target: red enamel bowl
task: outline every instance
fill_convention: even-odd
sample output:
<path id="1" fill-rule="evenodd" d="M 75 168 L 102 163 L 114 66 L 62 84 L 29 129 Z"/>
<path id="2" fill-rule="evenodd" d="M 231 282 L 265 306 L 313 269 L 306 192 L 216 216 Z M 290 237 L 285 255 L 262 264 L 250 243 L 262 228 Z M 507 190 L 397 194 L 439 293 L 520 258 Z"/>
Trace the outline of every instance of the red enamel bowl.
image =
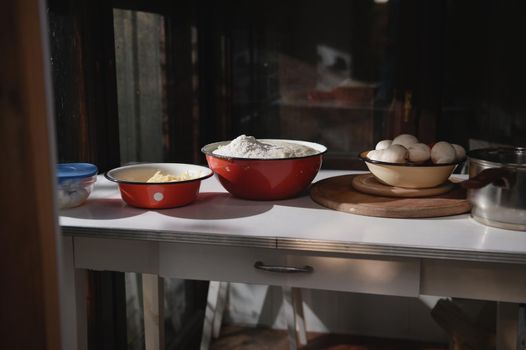
<path id="1" fill-rule="evenodd" d="M 276 200 L 294 197 L 306 190 L 320 169 L 323 155 L 328 149 L 324 146 L 316 143 L 301 141 L 281 140 L 259 140 L 263 142 L 270 141 L 277 141 L 293 143 L 310 147 L 315 149 L 317 153 L 312 155 L 294 158 L 268 159 L 261 159 L 230 157 L 221 156 L 213 153 L 218 147 L 227 144 L 231 141 L 225 141 L 208 144 L 201 149 L 206 156 L 208 166 L 214 171 L 223 187 L 234 196 L 241 198 L 253 200 Z"/>
<path id="2" fill-rule="evenodd" d="M 194 201 L 198 195 L 201 181 L 212 176 L 213 174 L 212 170 L 206 167 L 191 164 L 171 163 L 149 163 L 145 164 L 137 164 L 125 166 L 113 169 L 104 174 L 108 180 L 118 183 L 122 199 L 128 204 L 135 207 L 153 209 L 161 209 L 178 207 L 186 205 Z M 148 183 L 147 180 L 160 170 L 162 174 L 168 174 L 178 176 L 185 174 L 192 176 L 190 180 L 168 182 L 152 183 Z"/>

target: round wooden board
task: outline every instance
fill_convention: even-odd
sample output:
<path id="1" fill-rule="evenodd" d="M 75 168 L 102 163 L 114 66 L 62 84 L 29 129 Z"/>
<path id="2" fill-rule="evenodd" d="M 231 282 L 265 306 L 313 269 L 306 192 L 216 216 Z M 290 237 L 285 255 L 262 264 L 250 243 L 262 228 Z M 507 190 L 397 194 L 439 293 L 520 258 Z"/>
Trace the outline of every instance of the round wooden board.
<path id="1" fill-rule="evenodd" d="M 352 180 L 352 186 L 360 192 L 379 196 L 411 198 L 418 197 L 427 197 L 439 195 L 448 192 L 453 189 L 455 185 L 449 180 L 443 184 L 437 187 L 416 189 L 396 187 L 384 184 L 378 181 L 374 175 L 368 172 L 367 174 L 355 175 Z"/>
<path id="2" fill-rule="evenodd" d="M 466 193 L 464 189 L 457 185 L 450 191 L 444 194 L 430 197 L 412 198 L 400 198 L 379 196 L 363 193 L 356 190 L 352 187 L 353 178 L 358 175 L 343 175 L 322 180 L 312 185 L 310 192 L 311 198 L 320 205 L 336 210 L 361 215 L 380 217 L 397 218 L 417 218 L 436 217 L 454 215 L 465 213 L 470 211 L 471 207 L 469 203 L 466 199 Z"/>

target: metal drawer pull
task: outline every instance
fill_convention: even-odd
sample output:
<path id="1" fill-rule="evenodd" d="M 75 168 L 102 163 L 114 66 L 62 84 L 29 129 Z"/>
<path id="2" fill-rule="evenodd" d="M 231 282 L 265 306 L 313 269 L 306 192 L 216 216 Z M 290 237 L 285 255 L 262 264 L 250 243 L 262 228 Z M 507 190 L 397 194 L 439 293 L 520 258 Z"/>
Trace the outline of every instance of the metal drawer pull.
<path id="1" fill-rule="evenodd" d="M 312 273 L 314 270 L 312 266 L 306 265 L 302 267 L 279 266 L 273 265 L 266 265 L 262 262 L 261 261 L 257 261 L 254 265 L 255 268 L 258 269 L 271 272 L 286 273 Z"/>

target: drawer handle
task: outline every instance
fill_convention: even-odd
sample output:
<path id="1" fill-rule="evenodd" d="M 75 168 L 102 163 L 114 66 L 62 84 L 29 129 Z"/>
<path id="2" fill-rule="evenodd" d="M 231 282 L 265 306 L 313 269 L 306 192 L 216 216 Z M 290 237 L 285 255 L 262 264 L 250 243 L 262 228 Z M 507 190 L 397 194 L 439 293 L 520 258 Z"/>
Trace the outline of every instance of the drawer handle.
<path id="1" fill-rule="evenodd" d="M 265 271 L 283 273 L 312 273 L 314 270 L 312 266 L 306 265 L 302 267 L 281 266 L 273 265 L 266 265 L 262 262 L 261 261 L 257 261 L 254 265 L 255 268 L 258 269 Z"/>

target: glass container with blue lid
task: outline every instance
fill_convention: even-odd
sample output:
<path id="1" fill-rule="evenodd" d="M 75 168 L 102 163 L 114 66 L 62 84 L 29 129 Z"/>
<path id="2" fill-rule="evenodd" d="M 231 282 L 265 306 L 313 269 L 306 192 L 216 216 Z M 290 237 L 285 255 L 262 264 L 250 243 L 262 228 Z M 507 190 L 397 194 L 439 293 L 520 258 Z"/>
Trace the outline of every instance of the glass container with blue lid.
<path id="1" fill-rule="evenodd" d="M 98 169 L 95 165 L 88 163 L 61 163 L 56 165 L 56 170 L 58 182 L 58 204 L 61 209 L 77 207 L 81 205 L 86 201 L 93 189 L 94 183 L 95 183 Z"/>

